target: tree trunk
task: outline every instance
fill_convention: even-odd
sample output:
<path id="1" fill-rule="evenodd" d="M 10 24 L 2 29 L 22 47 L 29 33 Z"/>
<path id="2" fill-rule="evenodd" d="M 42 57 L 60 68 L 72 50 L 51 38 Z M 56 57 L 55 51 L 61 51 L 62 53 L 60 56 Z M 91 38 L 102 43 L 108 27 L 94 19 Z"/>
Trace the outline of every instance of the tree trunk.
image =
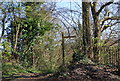
<path id="1" fill-rule="evenodd" d="M 87 56 L 89 59 L 90 57 L 92 52 L 91 49 L 91 38 L 90 25 L 90 2 L 89 1 L 87 2 L 82 2 L 82 17 L 83 21 L 82 19 L 83 34 L 83 54 Z M 83 0 L 83 1 L 84 1 L 85 0 Z"/>
<path id="2" fill-rule="evenodd" d="M 98 62 L 99 56 L 98 58 L 99 52 L 98 45 L 100 38 L 99 25 L 98 20 L 98 16 L 95 15 L 95 17 L 93 17 L 94 21 L 94 32 L 93 30 L 94 38 L 94 48 L 93 46 L 94 59 L 95 62 Z"/>
<path id="3" fill-rule="evenodd" d="M 20 11 L 19 9 L 18 12 L 18 16 L 19 18 L 15 19 L 17 18 L 14 18 L 15 23 L 16 21 L 19 22 L 16 28 L 15 39 L 14 45 L 13 48 L 14 49 L 13 53 L 14 57 L 13 57 L 17 62 L 18 60 L 18 54 L 16 52 L 18 51 L 17 46 L 18 46 L 18 42 L 20 30 L 20 25 L 21 27 L 20 23 L 21 21 L 20 20 L 20 14 L 21 16 Z M 19 2 L 18 7 L 20 7 L 20 3 Z M 15 13 L 14 14 L 15 16 Z"/>
<path id="4" fill-rule="evenodd" d="M 18 40 L 19 31 L 20 27 L 20 24 L 18 24 L 18 26 L 15 37 L 15 42 L 14 47 L 14 51 L 16 51 Z"/>
<path id="5" fill-rule="evenodd" d="M 94 23 L 93 30 L 93 38 L 94 36 L 93 45 L 93 58 L 95 62 L 98 62 L 99 56 L 98 58 L 99 51 L 98 47 L 98 43 L 100 39 L 100 32 L 101 30 L 99 28 L 99 14 L 98 16 L 96 8 L 97 2 L 93 2 L 91 8 L 93 19 Z"/>
<path id="6" fill-rule="evenodd" d="M 5 23 L 6 13 L 5 13 L 3 18 L 2 21 L 2 31 L 0 39 L 0 42 L 2 42 L 2 39 L 4 35 L 5 29 Z"/>

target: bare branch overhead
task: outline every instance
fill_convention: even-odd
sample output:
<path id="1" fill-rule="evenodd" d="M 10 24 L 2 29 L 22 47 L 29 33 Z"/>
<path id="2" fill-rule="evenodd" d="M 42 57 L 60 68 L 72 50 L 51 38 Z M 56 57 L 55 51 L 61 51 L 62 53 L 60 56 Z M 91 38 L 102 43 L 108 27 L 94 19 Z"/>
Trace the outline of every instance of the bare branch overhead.
<path id="1" fill-rule="evenodd" d="M 116 22 L 112 24 L 105 25 L 102 27 L 101 32 L 102 32 L 107 29 L 107 28 L 115 25 L 119 23 L 120 23 L 120 22 Z"/>
<path id="2" fill-rule="evenodd" d="M 98 16 L 102 10 L 107 6 L 113 3 L 114 2 L 109 2 L 101 6 L 97 13 Z"/>
<path id="3" fill-rule="evenodd" d="M 104 17 L 103 19 L 99 20 L 99 24 L 101 22 L 103 22 L 107 20 L 120 20 L 120 17 Z"/>

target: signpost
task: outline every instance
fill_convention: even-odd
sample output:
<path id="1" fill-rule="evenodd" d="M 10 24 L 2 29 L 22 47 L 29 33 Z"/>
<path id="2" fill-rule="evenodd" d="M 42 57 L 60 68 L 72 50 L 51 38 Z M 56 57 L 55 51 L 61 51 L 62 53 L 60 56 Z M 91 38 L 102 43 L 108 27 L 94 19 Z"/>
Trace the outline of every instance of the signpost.
<path id="1" fill-rule="evenodd" d="M 68 39 L 73 38 L 77 37 L 75 36 L 69 36 L 71 35 L 67 36 L 64 36 L 64 33 L 62 31 L 62 62 L 64 67 L 65 61 L 64 56 L 65 58 L 64 46 L 64 39 L 66 38 L 70 38 Z"/>

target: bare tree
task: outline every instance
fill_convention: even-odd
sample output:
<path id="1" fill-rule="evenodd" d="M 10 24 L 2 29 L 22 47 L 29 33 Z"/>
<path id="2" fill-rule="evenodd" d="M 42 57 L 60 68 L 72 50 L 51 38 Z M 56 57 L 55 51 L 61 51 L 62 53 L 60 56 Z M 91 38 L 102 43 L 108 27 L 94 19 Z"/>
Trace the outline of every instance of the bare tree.
<path id="1" fill-rule="evenodd" d="M 111 25 L 111 21 L 113 20 L 117 20 L 120 19 L 120 17 L 114 16 L 115 15 L 111 16 L 108 14 L 110 14 L 109 10 L 105 10 L 106 7 L 114 3 L 113 1 L 104 3 L 105 4 L 101 5 L 99 9 L 97 11 L 98 5 L 97 7 L 98 3 L 98 0 L 95 2 L 91 2 L 91 8 L 93 21 L 94 27 L 93 25 L 93 30 L 94 44 L 93 50 L 94 54 L 94 58 L 96 62 L 98 59 L 99 50 L 98 49 L 98 44 L 100 41 L 100 37 L 102 32 L 108 28 L 112 26 L 117 24 L 119 22 L 112 23 Z M 102 18 L 100 18 L 100 16 L 102 12 L 102 11 L 106 11 L 105 12 Z M 109 21 L 107 22 L 108 24 L 109 25 L 105 25 L 106 21 Z"/>

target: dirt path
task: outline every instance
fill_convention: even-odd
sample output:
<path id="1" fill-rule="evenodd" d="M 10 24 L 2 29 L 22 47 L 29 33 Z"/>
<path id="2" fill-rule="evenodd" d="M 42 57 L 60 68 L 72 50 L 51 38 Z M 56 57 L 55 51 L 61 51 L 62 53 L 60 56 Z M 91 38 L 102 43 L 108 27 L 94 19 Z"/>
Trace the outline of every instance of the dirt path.
<path id="1" fill-rule="evenodd" d="M 75 64 L 77 65 L 68 66 L 69 70 L 69 71 L 62 73 L 62 76 L 61 74 L 55 75 L 52 77 L 50 77 L 54 79 L 57 78 L 61 79 L 74 80 L 87 81 L 91 80 L 89 81 L 120 81 L 120 76 L 115 75 L 107 71 L 103 67 L 99 67 L 95 65 L 85 64 Z M 108 68 L 107 66 L 106 68 Z M 112 71 L 112 68 L 111 69 Z"/>
<path id="2" fill-rule="evenodd" d="M 61 72 L 53 74 L 25 74 L 21 74 L 21 76 L 27 76 L 29 75 L 29 77 L 25 78 L 17 78 L 16 80 L 16 78 L 12 80 L 7 80 L 9 79 L 5 80 L 1 80 L 4 81 L 120 81 L 120 76 L 115 75 L 110 73 L 111 72 L 106 71 L 109 69 L 104 69 L 103 67 L 99 67 L 95 65 L 85 64 L 74 64 L 72 65 L 71 65 L 67 67 L 69 69 L 65 72 Z M 106 68 L 108 68 L 107 66 Z"/>

